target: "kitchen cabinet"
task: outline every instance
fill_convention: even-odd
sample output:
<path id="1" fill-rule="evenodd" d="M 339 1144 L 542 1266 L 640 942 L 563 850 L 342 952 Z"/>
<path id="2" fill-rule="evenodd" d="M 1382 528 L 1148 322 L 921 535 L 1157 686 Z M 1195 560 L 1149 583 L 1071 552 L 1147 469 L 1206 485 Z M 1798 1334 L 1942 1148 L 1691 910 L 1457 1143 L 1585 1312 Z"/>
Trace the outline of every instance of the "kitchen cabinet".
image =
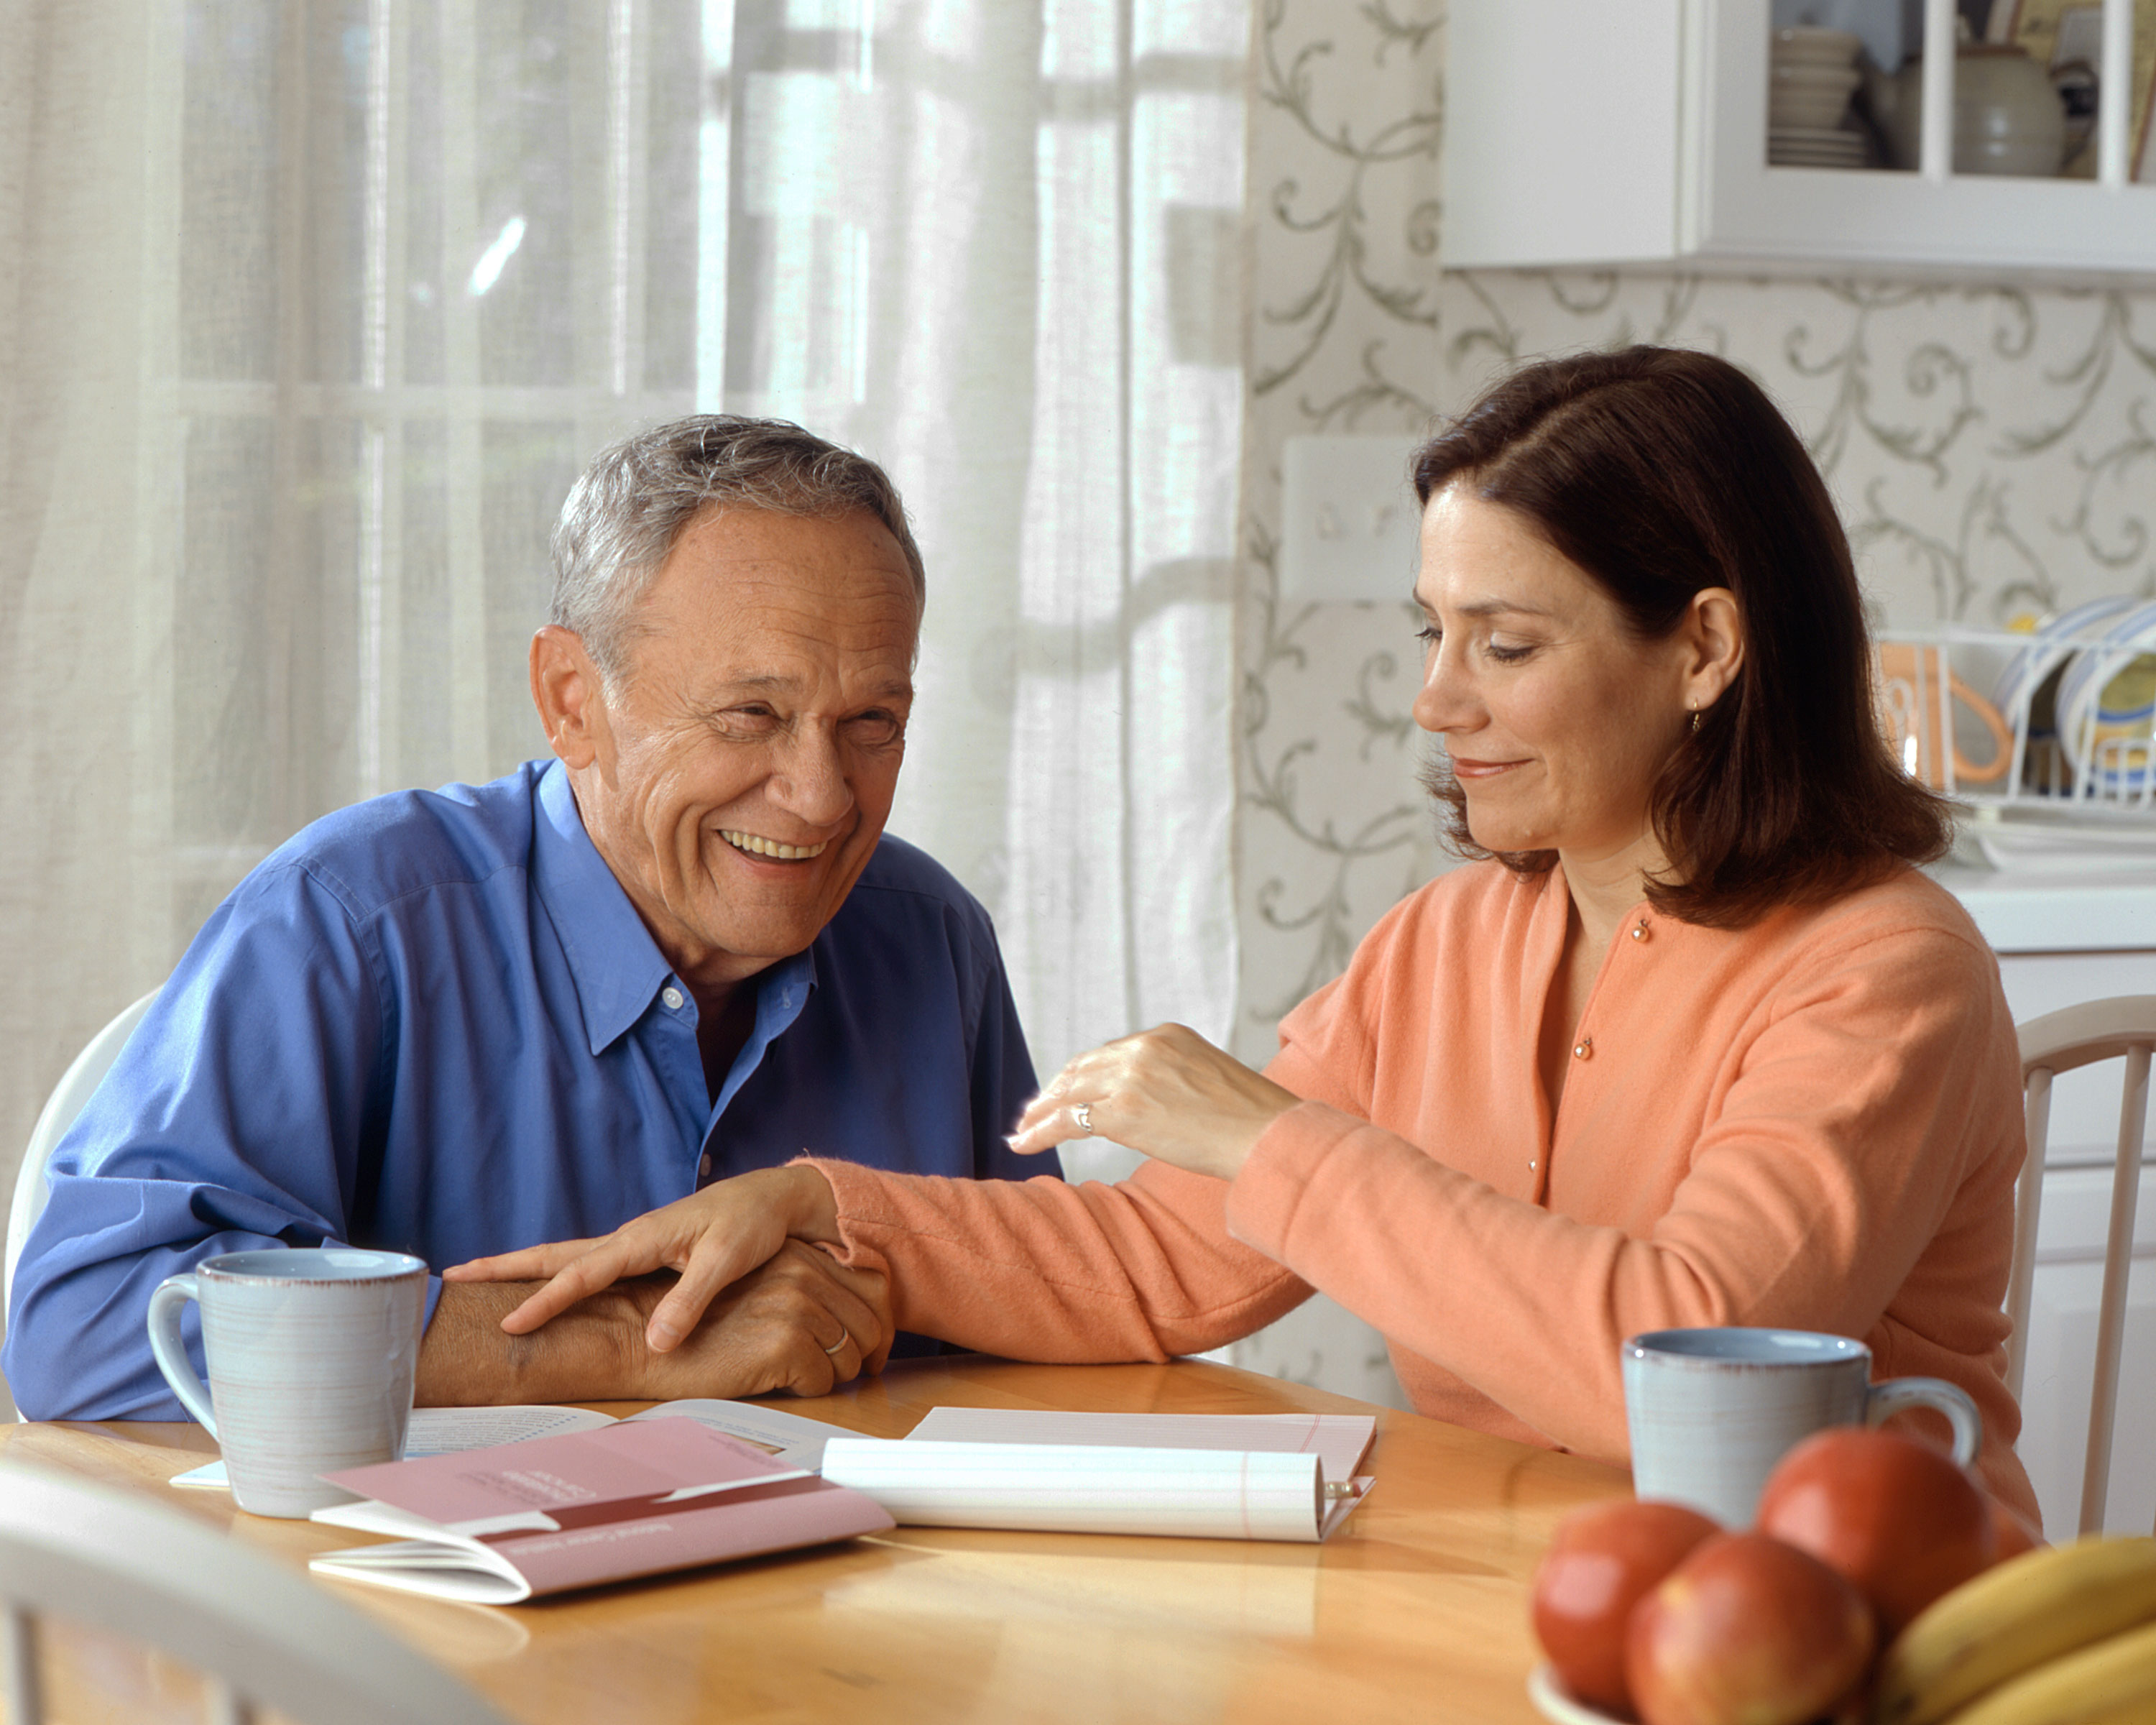
<path id="1" fill-rule="evenodd" d="M 1854 269 L 1880 272 L 2110 280 L 2156 273 L 2156 185 L 2129 184 L 2124 105 L 2119 105 L 2099 181 L 1958 175 L 1949 170 L 1951 100 L 1928 101 L 1923 172 L 1772 167 L 1766 164 L 1770 29 L 1768 0 L 1452 0 L 1449 13 L 1445 133 L 1443 261 L 1447 268 L 1639 266 L 1761 274 Z M 1927 40 L 1953 40 L 1953 0 L 1927 0 Z M 1926 68 L 1927 94 L 1945 88 L 1953 61 Z"/>
<path id="2" fill-rule="evenodd" d="M 2060 1076 L 2055 1082 L 2033 1291 L 2020 1453 L 2035 1485 L 2049 1538 L 2071 1538 L 2076 1528 L 2120 1091 L 2121 1062 L 2114 1061 Z M 1938 877 L 1960 897 L 1998 954 L 2007 999 L 2017 1023 L 2070 1004 L 2116 995 L 2156 993 L 2156 881 L 2148 875 L 2031 875 L 1943 869 Z M 2106 1523 L 2110 1531 L 2148 1532 L 2156 1518 L 2156 1146 L 2145 1149 Z"/>

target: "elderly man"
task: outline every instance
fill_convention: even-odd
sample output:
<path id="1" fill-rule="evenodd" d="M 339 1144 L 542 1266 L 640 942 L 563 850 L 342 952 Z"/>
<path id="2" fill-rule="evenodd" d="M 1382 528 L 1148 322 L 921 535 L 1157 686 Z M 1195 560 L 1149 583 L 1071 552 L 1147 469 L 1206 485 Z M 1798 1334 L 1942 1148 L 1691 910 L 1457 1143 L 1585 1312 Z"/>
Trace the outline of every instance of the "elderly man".
<path id="1" fill-rule="evenodd" d="M 218 1251 L 334 1240 L 405 1250 L 435 1266 L 605 1231 L 717 1178 L 814 1151 L 916 1173 L 1006 1177 L 1020 1168 L 1002 1140 L 1035 1082 L 986 913 L 940 866 L 883 832 L 902 757 L 925 580 L 897 494 L 875 465 L 785 424 L 706 416 L 660 428 L 608 450 L 572 491 L 556 533 L 554 618 L 531 643 L 531 690 L 556 756 L 486 785 L 381 797 L 317 821 L 256 868 L 209 920 L 51 1163 L 51 1198 L 19 1264 L 3 1363 L 18 1406 L 31 1418 L 177 1417 L 143 1337 L 146 1300 L 161 1279 Z M 891 1340 L 882 1282 L 799 1247 L 730 1287 L 701 1323 L 674 1323 L 664 1275 L 599 1296 L 536 1335 L 508 1335 L 501 1321 L 530 1291 L 507 1283 L 434 1282 L 420 1363 L 419 1399 L 440 1403 L 824 1391 L 879 1358 Z"/>

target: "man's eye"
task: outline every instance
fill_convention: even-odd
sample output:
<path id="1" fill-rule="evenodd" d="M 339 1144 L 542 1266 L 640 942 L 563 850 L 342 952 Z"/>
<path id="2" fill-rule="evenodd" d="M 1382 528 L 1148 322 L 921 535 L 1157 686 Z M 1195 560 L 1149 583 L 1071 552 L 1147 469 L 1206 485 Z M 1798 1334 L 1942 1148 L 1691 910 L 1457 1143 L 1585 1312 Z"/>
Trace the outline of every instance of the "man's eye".
<path id="1" fill-rule="evenodd" d="M 904 721 L 899 715 L 886 711 L 878 710 L 856 716 L 849 724 L 855 738 L 869 747 L 886 746 L 903 738 Z"/>

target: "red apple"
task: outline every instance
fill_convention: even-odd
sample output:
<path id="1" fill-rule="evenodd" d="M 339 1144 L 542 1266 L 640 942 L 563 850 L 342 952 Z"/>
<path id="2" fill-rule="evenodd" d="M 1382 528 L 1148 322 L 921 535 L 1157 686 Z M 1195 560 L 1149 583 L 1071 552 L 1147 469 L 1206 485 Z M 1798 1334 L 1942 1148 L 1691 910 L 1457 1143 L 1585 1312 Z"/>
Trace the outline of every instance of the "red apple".
<path id="1" fill-rule="evenodd" d="M 1629 1686 L 1640 1718 L 1648 1725 L 1799 1725 L 1831 1710 L 1863 1678 L 1877 1638 L 1874 1615 L 1861 1594 L 1834 1570 L 1804 1553 L 1759 1532 L 1718 1536 L 1701 1544 L 1636 1607 L 1629 1626 L 1626 1660 Z"/>
<path id="2" fill-rule="evenodd" d="M 1989 1567 L 1996 1558 L 1997 1537 L 1984 1494 L 1964 1469 L 1925 1441 L 1887 1432 L 1850 1427 L 1816 1433 L 1791 1450 L 1777 1466 L 1761 1491 L 1757 1529 L 1810 1553 L 1853 1583 L 1878 1610 L 1884 1635 L 1889 1640 L 1933 1600 Z"/>
<path id="3" fill-rule="evenodd" d="M 1633 1606 L 1697 1546 L 1719 1531 L 1716 1522 L 1675 1503 L 1616 1500 L 1575 1510 L 1561 1522 L 1535 1577 L 1531 1603 L 1536 1635 L 1572 1697 L 1590 1706 L 1622 1715 L 1632 1712 L 1624 1667 L 1625 1632 Z"/>

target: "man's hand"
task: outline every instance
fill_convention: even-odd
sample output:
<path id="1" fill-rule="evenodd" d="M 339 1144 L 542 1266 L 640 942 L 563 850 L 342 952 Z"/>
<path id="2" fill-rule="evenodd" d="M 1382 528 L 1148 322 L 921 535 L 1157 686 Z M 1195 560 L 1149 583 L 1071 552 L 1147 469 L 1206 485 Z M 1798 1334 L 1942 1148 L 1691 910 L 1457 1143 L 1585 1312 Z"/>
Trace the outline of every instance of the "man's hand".
<path id="1" fill-rule="evenodd" d="M 618 1283 L 532 1335 L 504 1334 L 503 1316 L 536 1291 L 527 1282 L 468 1282 L 446 1286 L 423 1343 L 415 1399 L 421 1405 L 750 1396 L 781 1390 L 820 1396 L 865 1369 L 880 1369 L 893 1334 L 886 1280 L 875 1271 L 848 1270 L 819 1248 L 788 1240 L 771 1260 L 718 1292 L 683 1344 L 662 1353 L 649 1348 L 644 1337 L 652 1314 L 675 1286 L 668 1274 L 644 1276 Z"/>
<path id="2" fill-rule="evenodd" d="M 687 1198 L 638 1218 L 602 1239 L 557 1242 L 453 1266 L 443 1273 L 447 1284 L 548 1280 L 501 1318 L 500 1328 L 514 1337 L 527 1334 L 622 1280 L 669 1268 L 680 1279 L 648 1308 L 644 1343 L 654 1355 L 680 1348 L 719 1294 L 780 1253 L 790 1239 L 835 1243 L 839 1238 L 832 1189 L 811 1165 L 761 1170 L 715 1183 Z"/>

